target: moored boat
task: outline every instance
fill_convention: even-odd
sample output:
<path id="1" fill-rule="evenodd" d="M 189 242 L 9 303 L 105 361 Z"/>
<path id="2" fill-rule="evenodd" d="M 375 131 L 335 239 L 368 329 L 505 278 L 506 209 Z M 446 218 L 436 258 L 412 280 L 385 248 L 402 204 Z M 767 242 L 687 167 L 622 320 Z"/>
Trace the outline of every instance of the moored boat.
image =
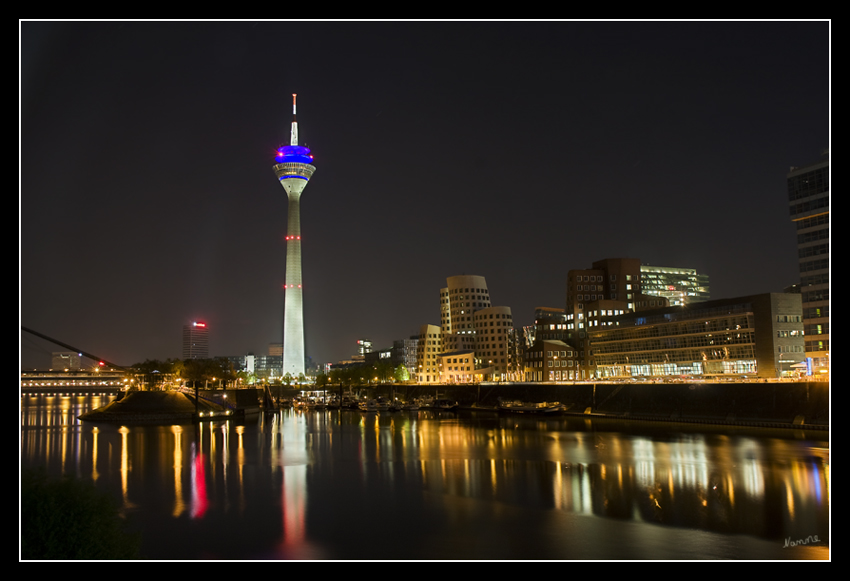
<path id="1" fill-rule="evenodd" d="M 526 402 L 516 400 L 512 401 L 501 401 L 498 410 L 511 413 L 544 414 L 559 413 L 565 411 L 567 407 L 557 402 Z"/>
<path id="2" fill-rule="evenodd" d="M 459 402 L 443 398 L 434 401 L 433 405 L 433 409 L 445 410 L 449 411 L 456 410 Z"/>
<path id="3" fill-rule="evenodd" d="M 359 402 L 358 407 L 359 411 L 364 411 L 371 412 L 378 411 L 377 402 L 373 399 L 369 399 L 364 401 Z"/>
<path id="4" fill-rule="evenodd" d="M 402 411 L 416 411 L 420 409 L 420 405 L 418 401 L 414 399 L 414 400 L 406 402 L 402 404 Z"/>
<path id="5" fill-rule="evenodd" d="M 429 409 L 433 407 L 434 401 L 434 396 L 424 396 L 414 399 L 418 404 L 420 408 Z"/>
<path id="6" fill-rule="evenodd" d="M 390 409 L 390 405 L 388 401 L 381 397 L 361 401 L 358 405 L 358 409 L 362 411 L 387 411 Z"/>

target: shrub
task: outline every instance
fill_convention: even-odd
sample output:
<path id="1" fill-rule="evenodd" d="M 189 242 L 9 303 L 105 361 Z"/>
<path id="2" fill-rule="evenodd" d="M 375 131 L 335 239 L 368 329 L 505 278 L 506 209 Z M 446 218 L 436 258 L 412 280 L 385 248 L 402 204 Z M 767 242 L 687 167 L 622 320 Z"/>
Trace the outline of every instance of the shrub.
<path id="1" fill-rule="evenodd" d="M 96 560 L 137 558 L 140 544 L 138 535 L 128 532 L 125 519 L 120 516 L 118 503 L 109 495 L 99 492 L 92 483 L 68 477 L 57 479 L 49 478 L 43 470 L 23 470 L 21 476 L 21 501 L 20 524 L 21 558 L 25 560 L 56 560 L 77 559 Z"/>

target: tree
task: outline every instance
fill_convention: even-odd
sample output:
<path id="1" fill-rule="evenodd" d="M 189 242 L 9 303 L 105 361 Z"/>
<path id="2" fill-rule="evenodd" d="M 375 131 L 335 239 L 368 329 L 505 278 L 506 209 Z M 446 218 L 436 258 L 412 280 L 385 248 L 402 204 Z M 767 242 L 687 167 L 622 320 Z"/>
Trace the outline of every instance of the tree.
<path id="1" fill-rule="evenodd" d="M 394 371 L 390 362 L 386 360 L 378 362 L 374 369 L 375 371 L 375 376 L 377 377 L 379 382 L 384 383 L 390 380 L 392 376 Z"/>
<path id="2" fill-rule="evenodd" d="M 195 359 L 187 359 L 183 361 L 183 366 L 182 377 L 186 379 L 187 384 L 195 385 L 198 382 L 203 381 L 203 367 L 201 361 L 203 360 Z"/>
<path id="3" fill-rule="evenodd" d="M 170 364 L 171 372 L 175 378 L 178 378 L 182 380 L 185 379 L 186 375 L 185 365 L 182 360 L 174 359 L 169 359 L 168 361 Z"/>
<path id="4" fill-rule="evenodd" d="M 164 361 L 146 359 L 144 362 L 135 364 L 132 367 L 139 384 L 151 387 L 160 385 L 167 381 L 171 381 L 175 377 L 181 377 L 183 372 L 183 362 L 176 359 L 168 359 Z"/>
<path id="5" fill-rule="evenodd" d="M 236 373 L 236 379 L 243 385 L 252 385 L 256 383 L 257 379 L 256 374 L 245 371 L 240 371 Z"/>
<path id="6" fill-rule="evenodd" d="M 209 362 L 207 369 L 211 374 L 211 378 L 213 377 L 217 380 L 221 379 L 223 384 L 236 380 L 236 374 L 232 362 L 225 357 L 217 357 L 211 360 L 206 360 Z"/>
<path id="7" fill-rule="evenodd" d="M 236 379 L 236 373 L 231 362 L 225 357 L 218 357 L 211 359 L 187 359 L 182 362 L 183 369 L 180 375 L 193 385 L 214 381 L 220 381 L 223 386 L 228 382 Z"/>
<path id="8" fill-rule="evenodd" d="M 400 364 L 395 368 L 394 374 L 394 378 L 398 383 L 402 383 L 406 382 L 410 379 L 410 375 L 407 369 L 404 365 Z"/>

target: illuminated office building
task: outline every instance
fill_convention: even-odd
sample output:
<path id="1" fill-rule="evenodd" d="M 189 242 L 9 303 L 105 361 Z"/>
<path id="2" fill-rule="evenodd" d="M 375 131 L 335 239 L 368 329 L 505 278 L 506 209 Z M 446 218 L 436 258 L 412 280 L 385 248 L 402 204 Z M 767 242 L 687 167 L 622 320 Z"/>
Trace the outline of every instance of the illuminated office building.
<path id="1" fill-rule="evenodd" d="M 635 258 L 613 258 L 593 262 L 591 269 L 575 269 L 568 271 L 566 303 L 566 332 L 558 337 L 550 335 L 550 339 L 560 339 L 577 350 L 581 362 L 579 379 L 588 379 L 596 376 L 595 363 L 588 339 L 588 331 L 612 325 L 614 318 L 625 313 L 668 306 L 668 298 L 645 294 L 642 287 L 640 260 Z"/>
<path id="2" fill-rule="evenodd" d="M 371 339 L 361 339 L 357 341 L 358 349 L 358 355 L 364 358 L 367 354 L 372 352 L 373 346 Z"/>
<path id="3" fill-rule="evenodd" d="M 830 235 L 829 220 L 829 159 L 827 150 L 822 161 L 802 167 L 792 167 L 787 177 L 790 216 L 796 227 L 800 281 L 805 337 L 805 349 L 814 373 L 829 373 L 829 330 L 830 326 L 829 289 L 829 239 Z"/>
<path id="4" fill-rule="evenodd" d="M 709 279 L 708 275 L 697 273 L 695 269 L 686 268 L 640 265 L 640 277 L 642 294 L 667 298 L 671 306 L 683 305 L 710 300 Z"/>
<path id="5" fill-rule="evenodd" d="M 573 269 L 568 272 L 566 309 L 567 315 L 580 313 L 586 310 L 590 304 L 598 300 L 611 300 L 623 302 L 625 310 L 634 310 L 636 301 L 641 291 L 641 279 L 640 260 L 631 258 L 617 258 L 595 261 L 590 269 Z"/>
<path id="6" fill-rule="evenodd" d="M 708 301 L 690 305 L 627 313 L 614 317 L 614 324 L 591 329 L 587 334 L 593 354 L 596 374 L 601 378 L 691 376 L 736 378 L 742 376 L 765 378 L 796 377 L 803 373 L 804 348 L 801 297 L 795 293 L 769 293 L 738 298 Z"/>
<path id="7" fill-rule="evenodd" d="M 183 327 L 182 359 L 205 359 L 209 358 L 208 328 L 206 322 L 195 321 Z"/>

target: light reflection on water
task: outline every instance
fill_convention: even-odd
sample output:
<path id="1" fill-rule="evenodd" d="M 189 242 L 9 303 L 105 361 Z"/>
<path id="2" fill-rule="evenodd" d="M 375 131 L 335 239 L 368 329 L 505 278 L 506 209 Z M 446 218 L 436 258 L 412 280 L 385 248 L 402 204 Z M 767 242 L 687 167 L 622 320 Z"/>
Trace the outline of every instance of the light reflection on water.
<path id="1" fill-rule="evenodd" d="M 828 434 L 622 424 L 567 418 L 502 417 L 494 414 L 429 412 L 389 413 L 285 411 L 246 420 L 178 426 L 119 426 L 78 422 L 75 416 L 106 403 L 108 398 L 23 398 L 21 402 L 21 455 L 23 467 L 43 465 L 52 473 L 90 479 L 120 498 L 125 511 L 143 531 L 145 557 L 162 559 L 432 559 L 829 559 L 829 467 Z M 786 548 L 787 540 L 805 542 Z"/>

